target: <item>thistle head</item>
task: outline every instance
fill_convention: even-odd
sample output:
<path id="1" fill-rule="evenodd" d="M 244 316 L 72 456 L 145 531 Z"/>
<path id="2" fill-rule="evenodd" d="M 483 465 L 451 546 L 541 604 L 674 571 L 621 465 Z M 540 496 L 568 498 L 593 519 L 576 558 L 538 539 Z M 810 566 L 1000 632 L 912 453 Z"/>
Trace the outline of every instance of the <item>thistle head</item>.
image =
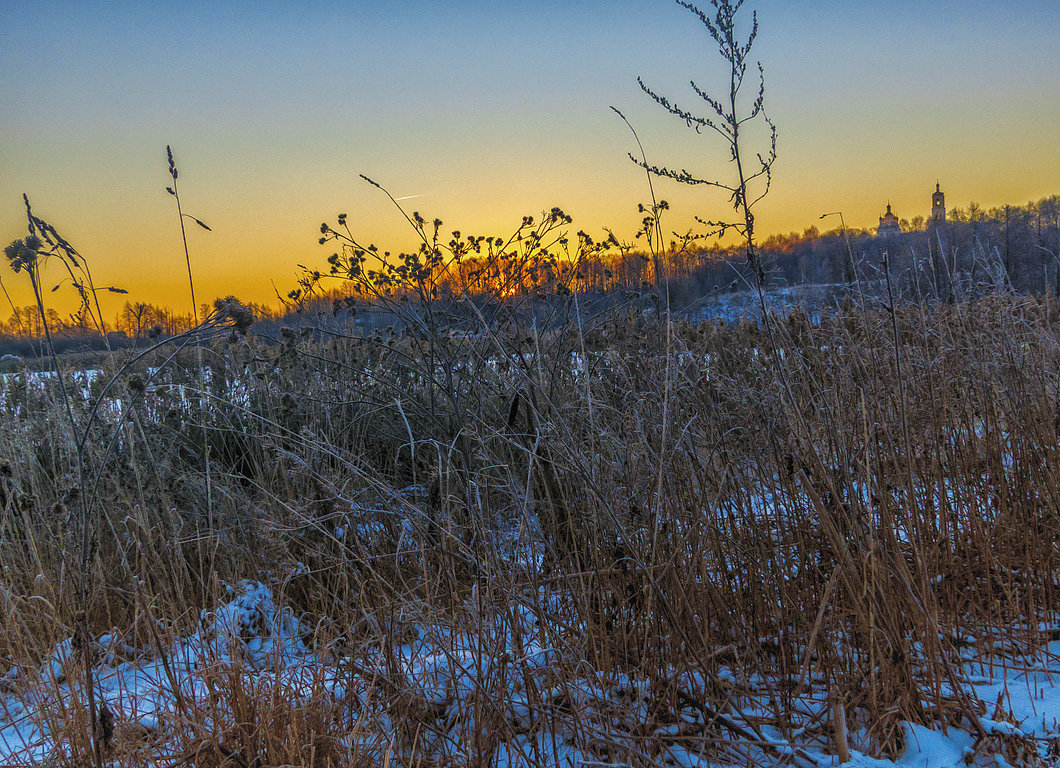
<path id="1" fill-rule="evenodd" d="M 247 307 L 234 296 L 228 296 L 222 299 L 215 300 L 214 305 L 215 314 L 219 322 L 230 322 L 236 331 L 241 334 L 245 334 L 256 320 L 253 310 Z"/>
<path id="2" fill-rule="evenodd" d="M 30 235 L 23 239 L 14 241 L 5 248 L 5 254 L 13 271 L 17 273 L 24 269 L 30 272 L 35 268 L 39 258 L 39 250 L 42 244 L 41 240 L 35 235 Z"/>

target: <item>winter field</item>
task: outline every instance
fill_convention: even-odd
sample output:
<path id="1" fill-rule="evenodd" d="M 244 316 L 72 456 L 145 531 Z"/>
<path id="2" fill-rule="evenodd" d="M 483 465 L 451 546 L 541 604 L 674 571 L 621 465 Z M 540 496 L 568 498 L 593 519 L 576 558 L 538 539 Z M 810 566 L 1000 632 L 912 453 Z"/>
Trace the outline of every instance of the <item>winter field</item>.
<path id="1" fill-rule="evenodd" d="M 587 319 L 577 308 L 545 326 L 512 317 L 463 336 L 416 326 L 366 336 L 286 330 L 273 340 L 216 322 L 197 335 L 117 354 L 92 374 L 5 374 L 0 388 L 0 765 L 67 766 L 122 766 L 586 766 L 921 766 L 1056 765 L 1060 747 L 1060 309 L 1055 300 L 998 293 L 952 304 L 822 310 L 771 315 L 767 322 L 669 320 L 616 307 Z"/>

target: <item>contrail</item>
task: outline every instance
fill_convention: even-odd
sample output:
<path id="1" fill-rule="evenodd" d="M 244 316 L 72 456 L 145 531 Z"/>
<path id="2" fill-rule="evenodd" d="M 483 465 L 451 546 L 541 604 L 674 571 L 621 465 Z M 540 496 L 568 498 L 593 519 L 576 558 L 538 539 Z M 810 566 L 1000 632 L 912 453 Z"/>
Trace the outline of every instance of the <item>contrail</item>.
<path id="1" fill-rule="evenodd" d="M 398 201 L 402 201 L 422 197 L 422 194 L 418 194 L 414 195 L 411 195 L 394 198 Z"/>

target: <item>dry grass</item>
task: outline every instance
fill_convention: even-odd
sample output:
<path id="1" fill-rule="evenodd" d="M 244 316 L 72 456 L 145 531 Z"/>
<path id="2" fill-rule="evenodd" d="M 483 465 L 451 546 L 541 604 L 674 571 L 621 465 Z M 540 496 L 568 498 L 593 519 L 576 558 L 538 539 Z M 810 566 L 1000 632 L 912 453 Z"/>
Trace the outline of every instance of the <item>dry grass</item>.
<path id="1" fill-rule="evenodd" d="M 304 642 L 323 657 L 339 660 L 358 696 L 337 700 L 322 679 L 310 679 L 295 696 L 282 679 L 229 663 L 201 671 L 202 695 L 191 696 L 157 734 L 117 722 L 113 749 L 120 764 L 141 765 L 158 753 L 194 765 L 490 765 L 503 750 L 527 743 L 526 762 L 547 765 L 559 754 L 552 733 L 607 762 L 662 766 L 677 747 L 738 763 L 771 757 L 764 728 L 843 750 L 843 722 L 854 749 L 893 756 L 901 747 L 900 721 L 978 726 L 982 704 L 958 694 L 962 642 L 1005 661 L 1038 651 L 1057 619 L 1060 352 L 1056 303 L 1004 294 L 950 306 L 838 311 L 813 324 L 800 314 L 772 319 L 772 340 L 757 324 L 692 326 L 621 315 L 541 333 L 516 325 L 475 338 L 437 338 L 444 372 L 408 336 L 244 338 L 203 348 L 209 392 L 201 401 L 190 355 L 153 374 L 149 357 L 118 376 L 123 419 L 111 414 L 86 426 L 90 488 L 78 487 L 69 426 L 57 417 L 56 387 L 10 384 L 0 412 L 1 569 L 0 670 L 20 669 L 13 686 L 32 711 L 31 674 L 87 612 L 94 637 L 116 629 L 130 648 L 161 654 L 223 599 L 223 584 L 259 577 L 312 629 Z M 470 689 L 429 696 L 388 653 L 418 636 L 451 648 L 453 669 L 471 646 Z M 91 554 L 91 599 L 83 606 L 68 568 L 79 493 L 88 493 L 99 548 Z M 67 764 L 90 761 L 87 719 L 75 696 L 68 712 L 37 712 L 69 746 Z M 546 666 L 510 656 L 506 643 L 527 633 L 552 655 Z M 213 527 L 199 456 L 210 445 Z M 75 399 L 79 424 L 87 424 L 91 400 Z"/>

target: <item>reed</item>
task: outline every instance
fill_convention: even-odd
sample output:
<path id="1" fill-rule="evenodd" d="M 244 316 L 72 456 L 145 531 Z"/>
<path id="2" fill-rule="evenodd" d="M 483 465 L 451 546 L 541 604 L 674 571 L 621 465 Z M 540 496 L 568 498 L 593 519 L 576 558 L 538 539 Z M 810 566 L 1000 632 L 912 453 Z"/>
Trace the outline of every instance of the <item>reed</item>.
<path id="1" fill-rule="evenodd" d="M 797 311 L 774 319 L 775 356 L 758 324 L 671 324 L 620 312 L 527 334 L 530 344 L 488 334 L 459 340 L 448 361 L 475 371 L 452 391 L 425 375 L 431 363 L 404 333 L 370 340 L 355 335 L 215 338 L 201 347 L 210 395 L 205 409 L 184 394 L 201 380 L 195 350 L 184 348 L 152 376 L 148 354 L 121 374 L 132 397 L 114 445 L 101 427 L 84 446 L 97 475 L 98 546 L 88 566 L 95 586 L 85 619 L 91 637 L 118 635 L 141 655 L 162 656 L 242 579 L 259 578 L 309 627 L 305 647 L 336 662 L 363 696 L 340 704 L 313 683 L 297 708 L 253 667 L 207 665 L 199 674 L 204 687 L 175 713 L 183 727 L 113 748 L 142 756 L 193 752 L 273 765 L 277 748 L 260 741 L 278 716 L 335 765 L 353 762 L 348 729 L 356 722 L 363 756 L 485 765 L 532 733 L 560 734 L 607 759 L 653 764 L 690 743 L 718 759 L 769 759 L 765 726 L 833 748 L 894 755 L 902 748 L 901 721 L 975 728 L 984 705 L 961 693 L 961 647 L 973 642 L 985 658 L 1012 665 L 1040 653 L 1057 619 L 1055 515 L 1046 499 L 1057 499 L 1057 306 L 1050 300 L 1002 293 L 951 305 L 837 310 L 813 324 Z M 2 407 L 4 616 L 0 650 L 24 705 L 81 755 L 77 710 L 33 709 L 41 687 L 57 685 L 31 675 L 78 624 L 82 602 L 61 544 L 69 518 L 54 397 L 32 380 L 6 390 Z M 453 699 L 434 699 L 388 655 L 412 636 L 451 647 Z M 551 650 L 544 667 L 503 650 L 514 635 Z M 215 525 L 211 526 L 200 455 L 203 437 L 211 442 Z M 468 402 L 457 441 L 442 403 Z M 244 713 L 230 722 L 211 709 L 222 701 Z M 548 764 L 550 745 L 536 742 L 533 761 Z M 72 398 L 77 419 L 92 405 Z M 480 663 L 467 671 L 468 646 Z"/>

